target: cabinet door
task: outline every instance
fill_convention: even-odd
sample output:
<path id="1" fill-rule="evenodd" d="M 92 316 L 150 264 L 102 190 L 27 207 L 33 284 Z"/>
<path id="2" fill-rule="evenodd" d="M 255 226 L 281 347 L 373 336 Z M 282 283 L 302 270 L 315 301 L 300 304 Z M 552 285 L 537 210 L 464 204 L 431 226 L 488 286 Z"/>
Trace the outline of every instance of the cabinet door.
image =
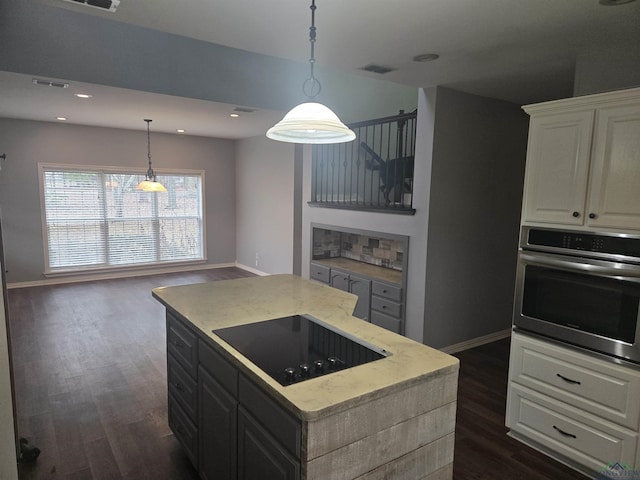
<path id="1" fill-rule="evenodd" d="M 237 425 L 237 401 L 222 388 L 203 368 L 199 366 L 199 380 L 198 384 L 199 396 L 199 472 L 202 480 L 235 480 L 237 469 L 236 455 Z"/>
<path id="2" fill-rule="evenodd" d="M 522 222 L 536 222 L 571 225 L 580 225 L 584 224 L 586 195 L 594 114 L 593 110 L 579 112 L 536 116 L 532 117 L 530 122 Z"/>
<path id="3" fill-rule="evenodd" d="M 300 463 L 284 449 L 247 411 L 240 407 L 238 418 L 238 480 L 296 480 L 300 478 Z"/>
<path id="4" fill-rule="evenodd" d="M 371 280 L 351 274 L 349 277 L 349 291 L 358 297 L 357 303 L 353 313 L 353 316 L 369 321 L 370 319 L 371 287 Z"/>
<path id="5" fill-rule="evenodd" d="M 601 228 L 632 229 L 640 229 L 640 103 L 629 106 L 599 109 L 597 113 L 594 147 L 592 158 L 592 173 L 589 217 L 587 221 L 590 226 Z"/>
<path id="6" fill-rule="evenodd" d="M 348 292 L 349 290 L 349 273 L 333 268 L 332 267 L 330 274 L 330 284 L 331 286 L 340 290 Z"/>

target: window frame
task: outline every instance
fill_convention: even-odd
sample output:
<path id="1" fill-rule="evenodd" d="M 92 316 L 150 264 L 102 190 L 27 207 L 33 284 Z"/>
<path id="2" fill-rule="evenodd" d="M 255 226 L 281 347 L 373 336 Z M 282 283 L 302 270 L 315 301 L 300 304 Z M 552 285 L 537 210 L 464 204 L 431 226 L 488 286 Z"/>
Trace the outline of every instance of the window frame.
<path id="1" fill-rule="evenodd" d="M 199 176 L 201 183 L 201 206 L 202 257 L 197 259 L 175 260 L 123 265 L 109 265 L 89 266 L 85 265 L 77 267 L 59 268 L 51 268 L 49 255 L 48 232 L 45 206 L 44 177 L 45 171 L 59 171 L 83 173 L 139 175 L 142 181 L 145 174 L 138 168 L 115 166 L 52 163 L 38 162 L 38 173 L 41 221 L 42 240 L 44 267 L 43 275 L 49 277 L 119 271 L 145 270 L 190 265 L 203 264 L 207 262 L 206 207 L 205 170 L 153 168 L 157 176 L 172 175 Z M 167 193 L 148 192 L 144 194 L 155 195 L 162 195 Z M 155 222 L 160 219 L 156 210 Z"/>

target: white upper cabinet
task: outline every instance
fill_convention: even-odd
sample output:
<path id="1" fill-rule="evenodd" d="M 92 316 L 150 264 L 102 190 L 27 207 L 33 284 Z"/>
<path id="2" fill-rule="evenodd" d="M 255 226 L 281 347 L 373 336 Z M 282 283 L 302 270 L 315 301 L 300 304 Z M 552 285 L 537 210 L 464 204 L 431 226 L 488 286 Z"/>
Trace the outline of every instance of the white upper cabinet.
<path id="1" fill-rule="evenodd" d="M 588 230 L 640 230 L 640 88 L 623 91 L 580 97 L 524 107 L 525 111 L 531 115 L 522 217 L 522 224 L 550 224 Z"/>

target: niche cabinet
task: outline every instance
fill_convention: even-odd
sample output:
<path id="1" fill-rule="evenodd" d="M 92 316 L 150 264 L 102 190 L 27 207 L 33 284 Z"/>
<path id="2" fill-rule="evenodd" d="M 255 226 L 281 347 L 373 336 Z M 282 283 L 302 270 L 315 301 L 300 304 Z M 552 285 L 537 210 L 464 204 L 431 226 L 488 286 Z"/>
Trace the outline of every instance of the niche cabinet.
<path id="1" fill-rule="evenodd" d="M 530 122 L 522 219 L 522 224 L 567 226 L 572 228 L 597 231 L 640 230 L 640 129 L 640 88 L 566 99 L 522 107 L 531 116 Z"/>
<path id="2" fill-rule="evenodd" d="M 349 292 L 359 297 L 352 315 L 399 334 L 404 334 L 405 326 L 405 318 L 408 246 L 408 237 L 384 233 L 317 224 L 312 224 L 312 258 L 310 264 L 309 277 L 343 291 Z"/>

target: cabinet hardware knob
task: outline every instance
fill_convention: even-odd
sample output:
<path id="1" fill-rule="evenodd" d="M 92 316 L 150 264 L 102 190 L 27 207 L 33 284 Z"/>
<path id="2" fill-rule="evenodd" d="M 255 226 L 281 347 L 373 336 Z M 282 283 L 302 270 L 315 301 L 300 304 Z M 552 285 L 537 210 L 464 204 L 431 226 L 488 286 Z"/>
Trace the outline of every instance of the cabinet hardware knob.
<path id="1" fill-rule="evenodd" d="M 387 293 L 388 291 L 385 289 L 382 290 L 383 293 Z"/>
<path id="2" fill-rule="evenodd" d="M 558 427 L 554 425 L 553 424 L 553 428 L 557 431 L 564 436 L 572 438 L 577 438 L 576 435 L 569 433 L 564 431 Z"/>
<path id="3" fill-rule="evenodd" d="M 588 215 L 590 219 L 595 219 L 597 215 L 594 213 L 589 213 L 589 215 Z"/>
<path id="4" fill-rule="evenodd" d="M 578 218 L 580 215 L 581 214 L 577 211 L 574 211 L 572 214 L 573 217 Z"/>
<path id="5" fill-rule="evenodd" d="M 179 383 L 175 383 L 174 385 L 176 389 L 177 390 L 182 392 L 184 390 L 182 385 Z"/>
<path id="6" fill-rule="evenodd" d="M 581 385 L 581 382 L 576 380 L 573 380 L 562 375 L 558 373 L 556 375 L 563 380 L 568 383 L 572 384 Z"/>

